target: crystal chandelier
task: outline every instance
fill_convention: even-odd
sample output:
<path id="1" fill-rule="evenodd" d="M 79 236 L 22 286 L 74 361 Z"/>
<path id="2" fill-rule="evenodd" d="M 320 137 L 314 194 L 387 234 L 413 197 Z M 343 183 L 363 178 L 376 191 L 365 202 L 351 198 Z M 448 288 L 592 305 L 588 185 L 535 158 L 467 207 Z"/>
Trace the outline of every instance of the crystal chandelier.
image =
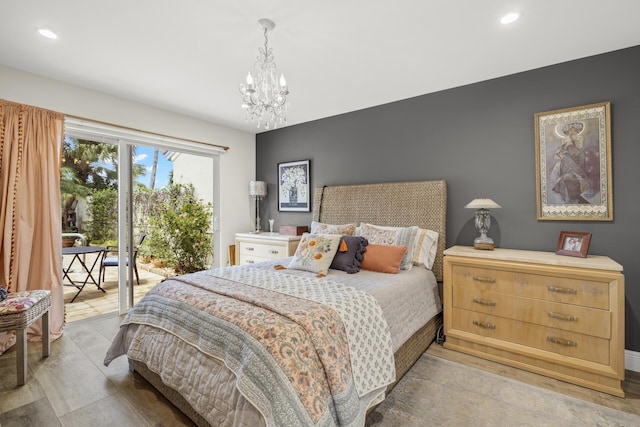
<path id="1" fill-rule="evenodd" d="M 259 48 L 259 54 L 254 65 L 254 73 L 249 72 L 246 79 L 246 84 L 241 84 L 240 88 L 243 98 L 242 107 L 246 109 L 246 120 L 257 121 L 258 129 L 263 122 L 265 129 L 276 128 L 278 124 L 286 123 L 286 118 L 288 102 L 286 97 L 289 93 L 285 78 L 282 73 L 278 80 L 276 67 L 272 50 L 268 46 L 267 32 L 275 28 L 275 23 L 268 19 L 261 19 L 257 22 L 264 30 L 264 48 Z"/>

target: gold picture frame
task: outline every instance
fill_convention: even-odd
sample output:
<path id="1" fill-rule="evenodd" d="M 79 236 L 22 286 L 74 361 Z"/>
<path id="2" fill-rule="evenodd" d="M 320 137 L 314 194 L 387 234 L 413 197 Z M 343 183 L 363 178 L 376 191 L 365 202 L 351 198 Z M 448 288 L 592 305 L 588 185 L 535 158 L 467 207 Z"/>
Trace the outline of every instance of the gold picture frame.
<path id="1" fill-rule="evenodd" d="M 536 188 L 537 220 L 609 221 L 613 220 L 612 166 L 611 149 L 610 101 L 593 104 L 544 112 L 535 114 Z"/>

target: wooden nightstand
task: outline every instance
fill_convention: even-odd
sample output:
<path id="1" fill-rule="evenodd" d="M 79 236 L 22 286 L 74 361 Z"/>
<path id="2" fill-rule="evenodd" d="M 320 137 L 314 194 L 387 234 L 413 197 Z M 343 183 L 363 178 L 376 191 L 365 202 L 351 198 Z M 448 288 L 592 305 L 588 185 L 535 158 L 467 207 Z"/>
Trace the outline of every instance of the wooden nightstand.
<path id="1" fill-rule="evenodd" d="M 605 256 L 591 256 L 584 258 L 562 256 L 547 252 L 500 249 L 481 251 L 468 247 L 455 246 L 444 251 L 444 309 L 445 347 L 622 397 L 624 393 L 621 386 L 624 375 L 624 278 L 621 265 Z"/>
<path id="2" fill-rule="evenodd" d="M 250 264 L 271 259 L 288 257 L 294 255 L 300 240 L 302 236 L 283 235 L 276 233 L 263 232 L 261 233 L 237 233 L 235 239 L 236 261 L 239 265 Z"/>

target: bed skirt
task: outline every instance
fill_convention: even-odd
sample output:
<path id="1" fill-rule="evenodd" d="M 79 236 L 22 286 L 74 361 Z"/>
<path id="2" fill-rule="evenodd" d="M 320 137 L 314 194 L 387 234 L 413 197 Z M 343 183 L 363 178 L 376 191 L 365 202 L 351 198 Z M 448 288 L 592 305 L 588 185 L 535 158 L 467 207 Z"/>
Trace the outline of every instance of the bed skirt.
<path id="1" fill-rule="evenodd" d="M 426 350 L 435 339 L 438 329 L 442 324 L 442 312 L 435 316 L 424 326 L 408 339 L 398 350 L 394 355 L 395 359 L 396 377 L 398 379 L 387 387 L 387 396 L 399 380 L 403 377 Z M 201 427 L 210 427 L 209 423 L 193 409 L 179 393 L 164 384 L 158 375 L 148 369 L 144 363 L 129 359 L 129 365 L 131 370 L 139 374 L 145 379 L 166 398 L 197 425 Z"/>

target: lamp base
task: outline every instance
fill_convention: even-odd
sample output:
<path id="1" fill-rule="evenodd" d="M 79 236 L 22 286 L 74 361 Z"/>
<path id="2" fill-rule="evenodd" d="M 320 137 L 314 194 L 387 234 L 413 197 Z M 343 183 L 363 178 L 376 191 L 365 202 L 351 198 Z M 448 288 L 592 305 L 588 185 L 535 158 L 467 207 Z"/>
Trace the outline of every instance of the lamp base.
<path id="1" fill-rule="evenodd" d="M 493 240 L 489 237 L 483 232 L 480 236 L 474 239 L 474 247 L 475 249 L 484 250 L 494 250 L 495 246 Z"/>
<path id="2" fill-rule="evenodd" d="M 474 242 L 474 247 L 475 249 L 484 250 L 494 250 L 495 246 L 493 243 L 486 243 Z"/>

